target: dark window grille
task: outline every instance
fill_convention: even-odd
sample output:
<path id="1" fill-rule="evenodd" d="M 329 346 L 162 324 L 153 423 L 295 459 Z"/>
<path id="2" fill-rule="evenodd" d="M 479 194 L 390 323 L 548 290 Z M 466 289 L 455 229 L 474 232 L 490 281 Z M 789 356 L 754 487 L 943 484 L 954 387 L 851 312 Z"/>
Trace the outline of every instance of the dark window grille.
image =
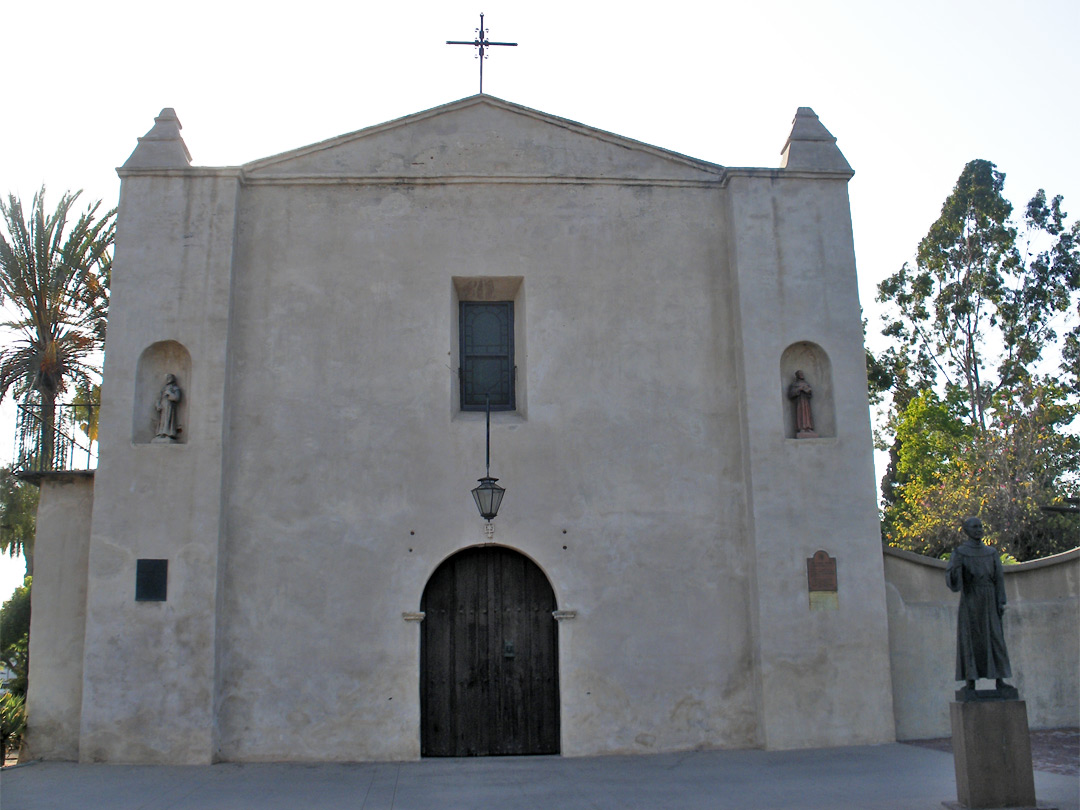
<path id="1" fill-rule="evenodd" d="M 491 395 L 491 410 L 515 410 L 513 320 L 513 302 L 460 302 L 460 363 L 461 407 L 463 411 L 485 410 L 487 395 Z"/>

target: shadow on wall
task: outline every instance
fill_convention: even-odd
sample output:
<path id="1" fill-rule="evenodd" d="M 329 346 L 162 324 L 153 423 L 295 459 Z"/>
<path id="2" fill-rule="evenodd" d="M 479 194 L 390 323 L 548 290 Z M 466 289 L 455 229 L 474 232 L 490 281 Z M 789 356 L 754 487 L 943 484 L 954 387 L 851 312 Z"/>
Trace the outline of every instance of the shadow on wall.
<path id="1" fill-rule="evenodd" d="M 781 395 L 784 401 L 784 438 L 795 439 L 797 435 L 797 398 L 789 397 L 791 386 L 796 380 L 796 373 L 801 371 L 811 390 L 810 405 L 813 423 L 813 431 L 817 437 L 836 437 L 836 425 L 833 388 L 831 376 L 831 364 L 825 351 L 817 344 L 807 341 L 802 341 L 789 345 L 782 354 L 780 365 L 780 377 Z"/>
<path id="2" fill-rule="evenodd" d="M 191 357 L 187 349 L 178 342 L 170 340 L 153 343 L 143 351 L 138 361 L 136 372 L 132 430 L 132 442 L 138 444 L 152 443 L 158 432 L 161 413 L 156 407 L 166 384 L 167 375 L 173 375 L 180 390 L 184 394 L 175 404 L 175 421 L 179 426 L 174 443 L 185 443 L 190 439 L 186 427 L 189 423 L 187 393 L 190 389 L 191 369 Z"/>

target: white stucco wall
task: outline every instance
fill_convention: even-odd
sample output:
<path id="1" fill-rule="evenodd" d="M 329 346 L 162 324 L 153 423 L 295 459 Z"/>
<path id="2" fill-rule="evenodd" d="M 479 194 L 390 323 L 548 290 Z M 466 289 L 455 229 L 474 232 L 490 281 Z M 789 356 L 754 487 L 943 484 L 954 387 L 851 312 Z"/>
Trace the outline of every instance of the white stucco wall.
<path id="1" fill-rule="evenodd" d="M 233 349 L 238 358 L 232 390 L 220 755 L 228 759 L 274 759 L 299 751 L 308 758 L 405 758 L 419 754 L 417 632 L 400 614 L 418 609 L 425 582 L 445 556 L 483 539 L 469 492 L 485 466 L 483 414 L 456 414 L 456 380 L 447 367 L 454 343 L 452 277 L 521 275 L 528 304 L 517 350 L 527 374 L 528 412 L 495 415 L 492 431 L 493 472 L 508 489 L 494 539 L 532 557 L 548 575 L 561 607 L 578 613 L 560 625 L 564 754 L 757 744 L 739 434 L 724 427 L 738 420 L 736 391 L 719 381 L 735 376 L 729 288 L 723 274 L 721 199 L 711 190 L 592 185 L 454 184 L 418 188 L 259 186 L 244 192 L 238 239 Z M 282 695 L 295 702 L 294 711 L 280 711 Z"/>
<path id="2" fill-rule="evenodd" d="M 1003 622 L 1014 677 L 1009 679 L 1027 705 L 1028 720 L 1032 729 L 1077 725 L 1080 720 L 1080 548 L 1051 558 L 1005 567 L 1007 607 Z M 945 587 L 945 562 L 886 547 L 884 557 L 888 599 L 890 655 L 892 664 L 897 738 L 904 740 L 947 736 L 951 733 L 948 707 L 959 684 L 954 681 L 957 618 L 959 597 Z"/>
<path id="3" fill-rule="evenodd" d="M 35 566 L 31 597 L 32 631 L 30 637 L 30 665 L 27 710 L 28 723 L 24 756 L 35 759 L 73 760 L 79 757 L 79 719 L 82 703 L 82 672 L 87 584 L 87 564 L 93 496 L 94 475 L 82 473 L 52 473 L 41 478 L 34 550 Z"/>
<path id="4" fill-rule="evenodd" d="M 561 752 L 569 755 L 732 747 L 791 747 L 881 742 L 894 737 L 887 638 L 860 323 L 844 161 L 811 113 L 799 113 L 830 165 L 820 171 L 793 140 L 786 170 L 727 170 L 484 97 L 475 98 L 235 169 L 189 169 L 175 116 L 166 110 L 124 169 L 90 550 L 80 756 L 84 760 L 156 762 L 406 759 L 419 755 L 418 625 L 401 617 L 418 609 L 425 582 L 443 559 L 485 539 L 468 492 L 484 469 L 483 414 L 458 412 L 455 374 L 457 297 L 467 279 L 502 278 L 515 289 L 520 409 L 492 417 L 492 472 L 508 490 L 492 539 L 537 561 L 568 617 L 559 625 Z M 790 440 L 785 384 L 792 358 L 814 361 L 822 439 Z M 181 368 L 183 444 L 146 444 L 153 375 Z M 837 610 L 811 610 L 805 560 L 821 548 L 838 560 Z M 134 569 L 139 558 L 169 558 L 169 597 L 163 604 L 134 602 Z"/>
<path id="5" fill-rule="evenodd" d="M 893 738 L 885 599 L 880 587 L 882 575 L 866 380 L 846 177 L 736 169 L 730 179 L 730 251 L 737 288 L 742 407 L 747 464 L 747 487 L 755 576 L 754 607 L 759 650 L 763 744 L 775 748 L 887 742 Z M 815 401 L 814 408 L 832 407 L 836 435 L 812 439 L 786 438 L 785 422 L 792 417 L 782 392 L 781 359 L 788 347 L 805 341 L 817 345 L 830 360 L 832 402 Z M 806 562 L 819 548 L 837 559 L 837 611 L 808 611 Z"/>
<path id="6" fill-rule="evenodd" d="M 80 757 L 83 761 L 210 763 L 214 744 L 214 695 L 221 502 L 221 478 L 230 286 L 237 181 L 235 174 L 163 171 L 124 177 L 119 210 L 99 431 L 100 457 L 95 483 L 93 520 L 90 544 Z M 191 356 L 190 377 L 178 380 L 184 392 L 182 445 L 145 443 L 137 429 L 140 420 L 154 421 L 153 403 L 165 378 L 154 380 L 136 373 L 146 350 L 159 343 L 178 344 Z M 135 565 L 140 558 L 169 559 L 168 598 L 166 602 L 135 602 Z M 164 355 L 174 361 L 184 353 L 175 348 Z M 152 388 L 150 392 L 136 390 L 137 381 Z"/>

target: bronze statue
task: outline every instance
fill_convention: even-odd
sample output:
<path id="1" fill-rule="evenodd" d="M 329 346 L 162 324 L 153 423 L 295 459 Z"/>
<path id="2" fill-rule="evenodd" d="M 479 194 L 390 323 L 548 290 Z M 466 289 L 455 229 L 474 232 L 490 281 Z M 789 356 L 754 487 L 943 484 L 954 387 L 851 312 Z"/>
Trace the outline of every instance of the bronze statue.
<path id="1" fill-rule="evenodd" d="M 795 418 L 796 438 L 811 438 L 819 436 L 814 430 L 811 407 L 812 388 L 806 380 L 803 370 L 797 370 L 795 374 L 795 379 L 788 388 L 787 397 L 795 401 Z"/>
<path id="2" fill-rule="evenodd" d="M 155 406 L 158 416 L 156 434 L 153 442 L 160 443 L 174 443 L 178 441 L 178 434 L 180 430 L 178 419 L 178 404 L 183 396 L 174 374 L 167 374 Z"/>
<path id="3" fill-rule="evenodd" d="M 957 633 L 956 681 L 966 681 L 966 691 L 974 695 L 976 679 L 995 679 L 998 692 L 1014 689 L 1003 681 L 1012 674 L 1003 632 L 1002 619 L 1006 604 L 1003 570 L 998 551 L 982 542 L 984 530 L 981 518 L 968 516 L 963 522 L 962 527 L 966 537 L 954 550 L 947 566 L 946 581 L 950 590 L 961 593 Z"/>

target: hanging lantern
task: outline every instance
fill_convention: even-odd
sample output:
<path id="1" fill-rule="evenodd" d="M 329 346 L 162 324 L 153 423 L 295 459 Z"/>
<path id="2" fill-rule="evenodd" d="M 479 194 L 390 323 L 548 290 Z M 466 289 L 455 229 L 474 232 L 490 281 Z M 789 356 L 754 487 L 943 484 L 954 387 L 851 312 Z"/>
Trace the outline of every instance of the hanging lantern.
<path id="1" fill-rule="evenodd" d="M 479 485 L 471 491 L 481 516 L 489 523 L 497 514 L 506 489 L 495 484 L 498 479 L 490 476 L 490 395 L 486 396 L 486 472 L 484 478 L 478 479 Z"/>
<path id="2" fill-rule="evenodd" d="M 498 479 L 487 476 L 479 479 L 479 485 L 471 491 L 481 516 L 489 522 L 497 515 L 505 490 L 495 483 Z"/>

